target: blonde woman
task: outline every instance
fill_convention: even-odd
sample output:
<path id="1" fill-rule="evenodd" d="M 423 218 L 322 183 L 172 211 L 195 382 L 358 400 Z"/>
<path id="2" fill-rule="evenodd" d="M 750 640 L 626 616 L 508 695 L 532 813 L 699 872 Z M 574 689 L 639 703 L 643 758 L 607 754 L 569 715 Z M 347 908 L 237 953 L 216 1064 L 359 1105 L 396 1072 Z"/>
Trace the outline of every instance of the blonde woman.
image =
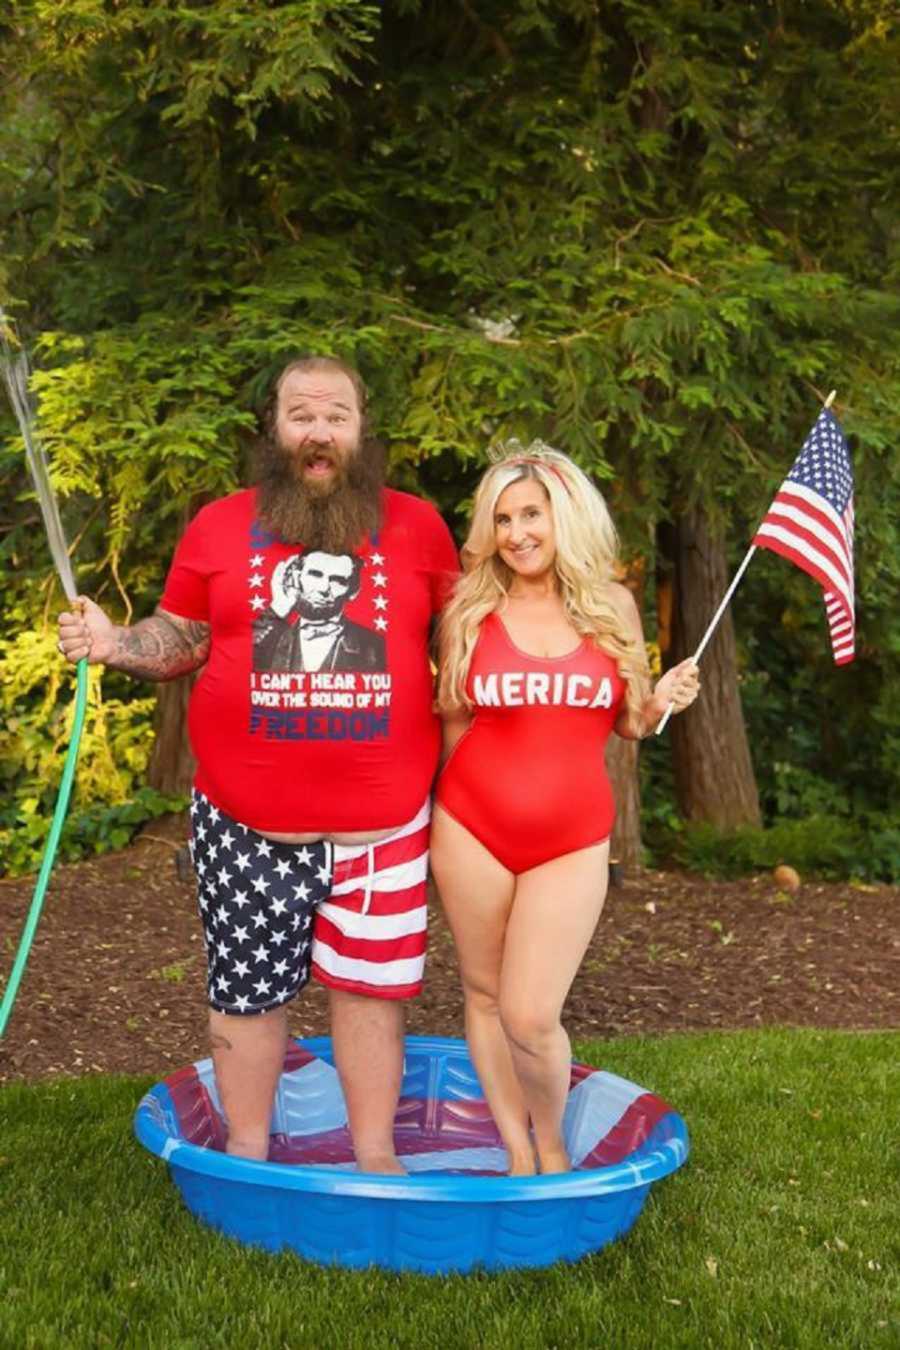
<path id="1" fill-rule="evenodd" d="M 563 1004 L 600 916 L 607 888 L 608 849 L 614 809 L 604 765 L 604 746 L 611 732 L 634 739 L 651 733 L 671 701 L 677 713 L 692 704 L 699 690 L 697 668 L 688 660 L 666 673 L 651 692 L 640 620 L 631 592 L 613 580 L 618 539 L 603 499 L 575 463 L 537 441 L 526 451 L 515 445 L 487 471 L 476 494 L 470 533 L 463 550 L 464 573 L 442 620 L 440 693 L 446 760 L 438 783 L 431 845 L 433 870 L 457 947 L 464 987 L 467 1043 L 515 1175 L 566 1171 L 570 1166 L 560 1128 L 569 1085 L 570 1046 L 560 1020 Z"/>

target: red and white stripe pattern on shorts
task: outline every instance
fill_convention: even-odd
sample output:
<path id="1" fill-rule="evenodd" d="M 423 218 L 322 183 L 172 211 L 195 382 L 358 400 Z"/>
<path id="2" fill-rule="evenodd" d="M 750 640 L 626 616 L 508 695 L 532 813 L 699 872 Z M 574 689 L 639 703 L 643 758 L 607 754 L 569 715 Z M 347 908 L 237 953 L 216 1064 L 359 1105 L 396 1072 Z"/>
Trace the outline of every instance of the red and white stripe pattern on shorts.
<path id="1" fill-rule="evenodd" d="M 320 984 L 380 998 L 399 999 L 416 996 L 421 990 L 427 940 L 427 912 L 426 893 L 430 808 L 430 799 L 412 820 L 389 837 L 369 845 L 334 846 L 334 877 L 330 896 L 316 911 L 311 971 Z"/>

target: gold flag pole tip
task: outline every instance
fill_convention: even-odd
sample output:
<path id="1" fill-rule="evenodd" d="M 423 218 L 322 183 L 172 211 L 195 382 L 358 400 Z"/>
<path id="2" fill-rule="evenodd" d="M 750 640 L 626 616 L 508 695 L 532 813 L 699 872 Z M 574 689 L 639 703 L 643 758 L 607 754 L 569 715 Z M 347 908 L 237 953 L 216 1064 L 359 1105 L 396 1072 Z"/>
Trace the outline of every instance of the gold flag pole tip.
<path id="1" fill-rule="evenodd" d="M 828 395 L 823 406 L 826 410 L 830 409 L 836 397 L 837 390 L 832 390 Z"/>

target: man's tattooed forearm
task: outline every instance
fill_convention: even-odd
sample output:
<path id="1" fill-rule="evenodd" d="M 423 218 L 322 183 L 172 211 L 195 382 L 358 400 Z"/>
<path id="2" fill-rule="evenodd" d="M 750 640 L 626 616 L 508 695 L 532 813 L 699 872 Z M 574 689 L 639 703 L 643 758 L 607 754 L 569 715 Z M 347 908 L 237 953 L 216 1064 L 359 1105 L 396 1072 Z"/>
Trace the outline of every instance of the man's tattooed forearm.
<path id="1" fill-rule="evenodd" d="M 186 620 L 180 623 L 173 622 L 168 616 L 158 613 L 133 626 L 120 630 L 116 650 L 108 664 L 139 678 L 156 681 L 174 678 L 197 669 L 207 659 L 209 644 L 209 625 L 198 621 Z"/>

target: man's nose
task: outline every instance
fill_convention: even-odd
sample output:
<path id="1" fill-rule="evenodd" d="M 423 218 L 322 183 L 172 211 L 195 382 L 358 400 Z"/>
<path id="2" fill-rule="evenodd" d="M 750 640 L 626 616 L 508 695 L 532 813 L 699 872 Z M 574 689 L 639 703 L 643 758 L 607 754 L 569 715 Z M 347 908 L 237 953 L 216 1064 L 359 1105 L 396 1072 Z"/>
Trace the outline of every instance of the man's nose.
<path id="1" fill-rule="evenodd" d="M 326 419 L 323 418 L 315 420 L 307 438 L 315 444 L 330 444 L 332 439 L 332 428 Z"/>

